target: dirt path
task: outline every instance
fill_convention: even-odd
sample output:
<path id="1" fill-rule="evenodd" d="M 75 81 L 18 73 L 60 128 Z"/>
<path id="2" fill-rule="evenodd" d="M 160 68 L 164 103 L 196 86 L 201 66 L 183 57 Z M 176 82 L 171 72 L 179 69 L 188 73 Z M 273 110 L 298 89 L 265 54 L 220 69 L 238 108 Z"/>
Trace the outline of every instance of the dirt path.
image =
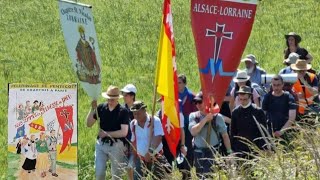
<path id="1" fill-rule="evenodd" d="M 38 170 L 37 170 L 34 172 L 29 173 L 21 168 L 16 174 L 15 174 L 18 180 L 33 180 L 37 179 L 56 180 L 63 180 L 68 179 L 69 180 L 77 179 L 77 170 L 75 169 L 68 169 L 57 165 L 57 169 L 56 172 L 58 175 L 58 177 L 54 177 L 51 173 L 47 171 L 46 173 L 46 177 L 42 178 L 41 176 L 41 172 Z M 26 158 L 22 157 L 19 164 L 20 164 L 20 167 L 22 167 L 22 165 L 25 159 Z"/>

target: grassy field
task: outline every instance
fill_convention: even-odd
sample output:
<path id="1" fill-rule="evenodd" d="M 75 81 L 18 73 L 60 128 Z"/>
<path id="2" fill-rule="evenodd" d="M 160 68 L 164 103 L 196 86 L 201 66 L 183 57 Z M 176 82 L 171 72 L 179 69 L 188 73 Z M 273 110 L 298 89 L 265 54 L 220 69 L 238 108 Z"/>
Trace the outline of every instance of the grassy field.
<path id="1" fill-rule="evenodd" d="M 60 25 L 57 0 L 43 0 L 39 1 L 31 0 L 0 0 L 1 9 L 0 18 L 0 39 L 2 43 L 0 47 L 0 82 L 1 86 L 0 97 L 0 146 L 0 163 L 2 167 L 7 167 L 7 104 L 8 100 L 7 83 L 13 82 L 33 83 L 37 82 L 58 83 L 77 82 L 76 76 L 71 67 L 71 63 L 68 56 Z M 144 1 L 132 0 L 109 1 L 95 0 L 81 0 L 82 3 L 90 3 L 93 7 L 94 18 L 103 65 L 102 84 L 104 90 L 111 84 L 122 87 L 129 82 L 136 85 L 138 89 L 138 99 L 144 100 L 151 108 L 153 81 L 160 27 L 162 4 L 161 0 Z M 314 57 L 312 64 L 315 70 L 319 70 L 319 65 L 320 50 L 318 42 L 320 38 L 320 0 L 261 0 L 258 6 L 257 13 L 251 35 L 243 55 L 250 53 L 256 54 L 261 66 L 270 73 L 276 73 L 282 68 L 283 50 L 285 46 L 284 34 L 294 31 L 302 36 L 301 46 L 306 48 Z M 197 91 L 200 87 L 195 48 L 190 23 L 190 0 L 172 0 L 174 28 L 177 55 L 176 56 L 178 72 L 186 74 L 188 78 L 188 86 L 193 90 Z M 85 118 L 90 108 L 90 98 L 79 88 L 79 124 L 78 145 L 79 179 L 94 179 L 94 147 L 97 125 L 90 129 L 85 126 Z M 267 176 L 260 175 L 260 177 L 275 179 L 273 168 L 283 165 L 263 163 L 267 166 Z M 0 168 L 0 178 L 6 178 L 7 174 L 6 168 Z M 309 162 L 307 154 L 296 161 Z M 315 176 L 311 173 L 307 177 L 313 180 Z M 301 164 L 301 168 L 310 166 Z M 257 169 L 263 169 L 263 166 L 257 166 Z M 314 170 L 315 166 L 311 166 L 310 171 Z M 279 174 L 285 174 L 283 169 Z M 268 159 L 278 158 L 273 156 Z M 99 102 L 103 101 L 102 97 Z"/>

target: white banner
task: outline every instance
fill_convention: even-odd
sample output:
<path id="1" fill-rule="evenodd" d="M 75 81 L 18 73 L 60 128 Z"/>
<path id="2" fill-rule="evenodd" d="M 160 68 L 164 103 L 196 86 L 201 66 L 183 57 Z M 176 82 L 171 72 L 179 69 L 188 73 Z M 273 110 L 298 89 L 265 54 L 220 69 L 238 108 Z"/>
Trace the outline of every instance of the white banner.
<path id="1" fill-rule="evenodd" d="M 9 176 L 18 179 L 29 175 L 31 179 L 40 175 L 42 166 L 46 166 L 47 170 L 50 168 L 51 161 L 60 162 L 54 168 L 56 174 L 59 174 L 59 177 L 69 179 L 72 177 L 77 177 L 77 84 L 9 84 L 8 121 L 8 170 Z M 48 159 L 51 153 L 53 159 Z M 45 162 L 44 164 L 40 162 Z"/>
<path id="2" fill-rule="evenodd" d="M 72 62 L 72 65 L 76 73 L 81 85 L 88 95 L 93 99 L 98 99 L 101 92 L 101 70 L 102 68 L 100 55 L 96 33 L 91 8 L 91 6 L 73 2 L 69 1 L 59 1 L 59 8 L 60 20 L 69 56 Z"/>

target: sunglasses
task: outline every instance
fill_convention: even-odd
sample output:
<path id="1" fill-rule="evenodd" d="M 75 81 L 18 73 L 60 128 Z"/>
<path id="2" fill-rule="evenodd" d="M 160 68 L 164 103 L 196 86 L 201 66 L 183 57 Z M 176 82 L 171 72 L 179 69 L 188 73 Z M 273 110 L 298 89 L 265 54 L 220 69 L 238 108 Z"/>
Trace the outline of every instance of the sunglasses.
<path id="1" fill-rule="evenodd" d="M 198 104 L 202 104 L 202 101 L 195 101 L 194 103 L 197 105 Z"/>

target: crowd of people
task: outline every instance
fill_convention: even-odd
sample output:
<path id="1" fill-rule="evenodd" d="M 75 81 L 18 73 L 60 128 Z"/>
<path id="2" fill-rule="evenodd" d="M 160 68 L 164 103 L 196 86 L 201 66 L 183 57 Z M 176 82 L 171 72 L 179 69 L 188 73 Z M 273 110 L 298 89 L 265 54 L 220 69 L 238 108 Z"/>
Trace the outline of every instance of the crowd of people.
<path id="1" fill-rule="evenodd" d="M 205 179 L 213 170 L 214 159 L 217 154 L 236 156 L 241 158 L 250 159 L 255 152 L 254 147 L 271 152 L 272 148 L 268 142 L 268 134 L 275 138 L 283 139 L 289 142 L 288 133 L 290 128 L 297 122 L 302 120 L 305 115 L 314 112 L 319 113 L 319 84 L 317 76 L 311 65 L 313 58 L 307 50 L 299 46 L 302 38 L 295 33 L 290 33 L 285 36 L 287 47 L 284 51 L 284 57 L 283 64 L 287 66 L 274 76 L 269 83 L 262 83 L 262 75 L 267 74 L 258 64 L 256 57 L 252 54 L 247 55 L 241 62 L 245 63 L 245 70 L 238 70 L 229 87 L 221 108 L 216 103 L 214 107 L 220 112 L 208 112 L 204 101 L 204 97 L 201 91 L 195 94 L 187 87 L 187 77 L 182 74 L 178 76 L 181 138 L 177 148 L 178 156 L 184 159 L 177 162 L 177 166 L 182 174 L 182 179 L 191 179 L 190 169 L 195 167 L 198 178 Z M 164 132 L 161 122 L 162 115 L 161 110 L 153 118 L 147 111 L 147 105 L 142 101 L 136 100 L 137 89 L 132 83 L 121 89 L 112 85 L 101 95 L 107 100 L 98 106 L 97 101 L 92 101 L 90 111 L 87 116 L 87 126 L 91 127 L 98 120 L 100 130 L 98 134 L 95 149 L 95 164 L 96 180 L 106 179 L 106 162 L 110 159 L 112 179 L 121 179 L 126 170 L 128 179 L 140 179 L 149 175 L 156 179 L 168 179 L 172 170 L 172 165 L 175 159 L 170 152 L 164 137 Z M 291 73 L 296 80 L 294 82 L 288 81 L 282 75 Z M 125 105 L 120 105 L 119 98 L 124 98 Z M 244 143 L 244 139 L 253 144 Z"/>

